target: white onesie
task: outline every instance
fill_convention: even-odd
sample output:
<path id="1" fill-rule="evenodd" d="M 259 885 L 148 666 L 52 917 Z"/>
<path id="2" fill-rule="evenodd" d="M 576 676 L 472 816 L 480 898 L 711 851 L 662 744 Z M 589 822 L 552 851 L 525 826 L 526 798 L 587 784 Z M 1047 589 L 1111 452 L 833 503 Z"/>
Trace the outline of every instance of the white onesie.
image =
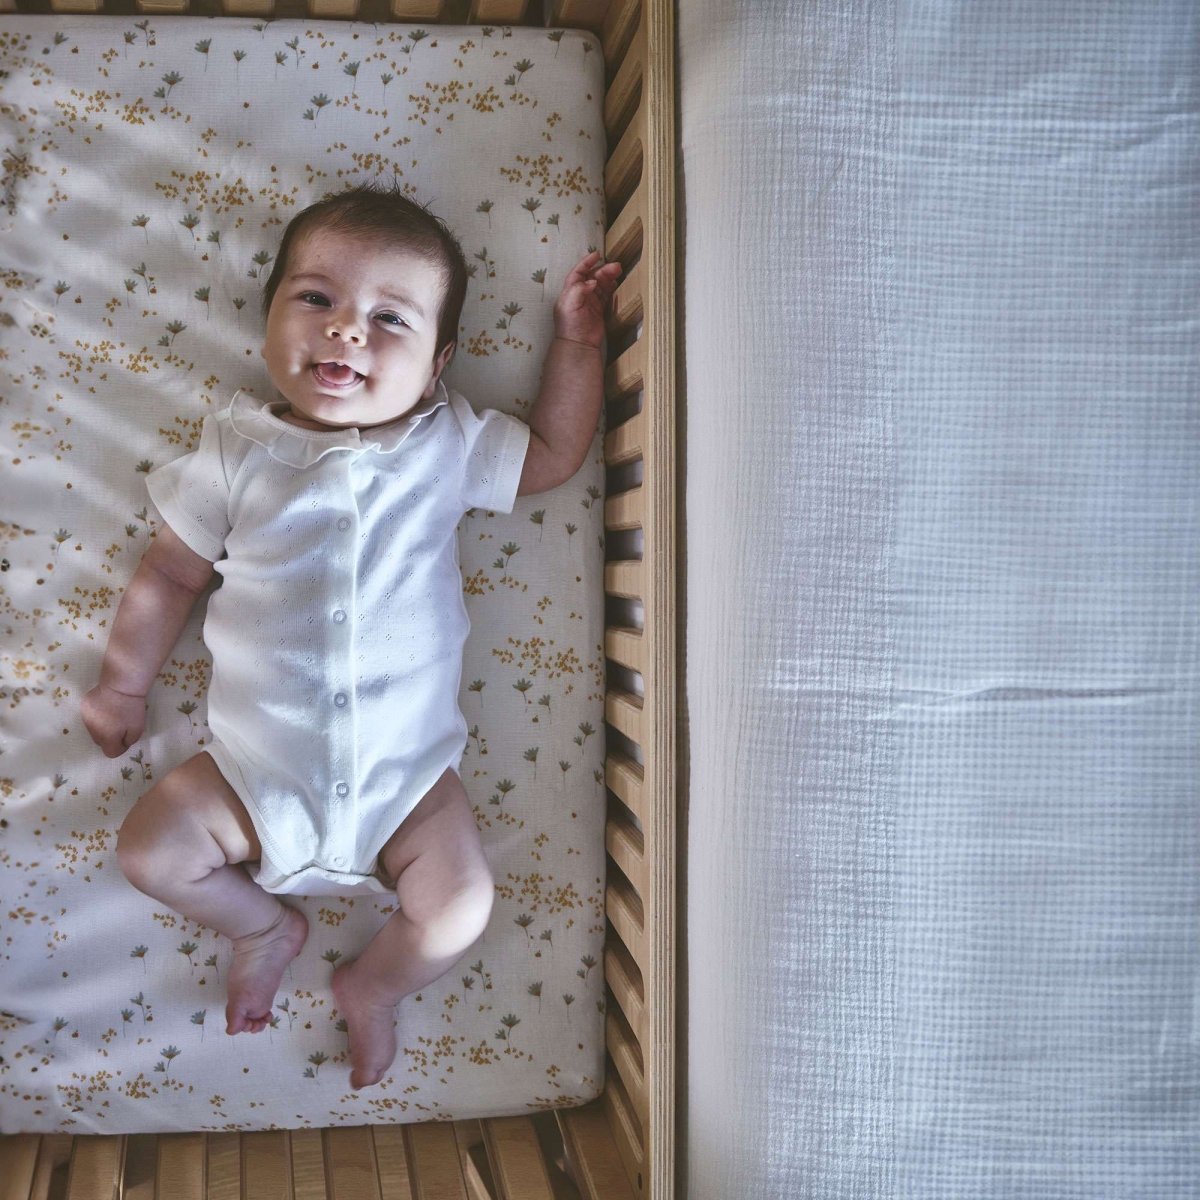
<path id="1" fill-rule="evenodd" d="M 147 488 L 166 522 L 191 549 L 213 563 L 224 580 L 209 600 L 203 635 L 214 662 L 207 707 L 213 740 L 206 749 L 248 810 L 263 847 L 256 881 L 270 892 L 321 895 L 386 891 L 377 860 L 382 846 L 448 766 L 457 768 L 465 745 L 466 723 L 458 707 L 462 649 L 469 628 L 459 569 L 456 526 L 470 507 L 512 511 L 528 443 L 527 425 L 493 409 L 476 414 L 462 397 L 439 382 L 436 395 L 394 423 L 369 429 L 319 432 L 290 425 L 278 416 L 286 402 L 265 406 L 240 391 L 225 412 L 205 418 L 198 449 L 149 474 Z"/>

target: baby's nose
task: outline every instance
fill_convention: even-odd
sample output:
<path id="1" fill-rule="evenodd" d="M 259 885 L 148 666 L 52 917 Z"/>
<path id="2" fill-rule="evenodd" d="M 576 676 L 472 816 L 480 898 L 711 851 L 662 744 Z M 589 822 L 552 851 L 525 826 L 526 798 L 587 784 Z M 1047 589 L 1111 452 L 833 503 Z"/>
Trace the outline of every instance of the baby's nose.
<path id="1" fill-rule="evenodd" d="M 365 336 L 360 325 L 352 318 L 344 317 L 329 321 L 327 329 L 327 337 L 336 338 L 354 345 L 365 345 Z"/>

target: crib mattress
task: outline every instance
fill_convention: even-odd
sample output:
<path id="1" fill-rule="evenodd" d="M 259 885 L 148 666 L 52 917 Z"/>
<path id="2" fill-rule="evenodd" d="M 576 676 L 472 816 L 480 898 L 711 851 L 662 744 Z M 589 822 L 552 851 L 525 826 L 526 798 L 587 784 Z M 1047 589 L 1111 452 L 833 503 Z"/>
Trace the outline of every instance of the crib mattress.
<path id="1" fill-rule="evenodd" d="M 203 417 L 224 407 L 238 387 L 270 396 L 261 365 L 259 299 L 284 223 L 305 204 L 354 183 L 395 177 L 456 230 L 473 271 L 449 383 L 475 403 L 524 415 L 535 397 L 559 285 L 584 250 L 603 245 L 603 63 L 595 37 L 578 31 L 131 17 L 0 19 L 0 107 L 4 152 L 0 383 L 4 398 L 2 744 L 0 855 L 0 1130 L 103 1133 L 317 1127 L 499 1116 L 587 1102 L 603 1088 L 603 470 L 598 439 L 586 467 L 556 492 L 520 499 L 512 515 L 469 512 L 459 530 L 465 598 L 472 624 L 459 697 L 470 731 L 462 772 L 498 886 L 490 928 L 452 971 L 398 1007 L 399 1056 L 381 1085 L 351 1092 L 345 1034 L 328 985 L 334 964 L 353 957 L 390 910 L 387 896 L 302 899 L 311 939 L 280 985 L 272 1028 L 257 1037 L 223 1034 L 227 943 L 135 891 L 117 870 L 114 839 L 125 813 L 148 786 L 208 742 L 201 604 L 150 694 L 146 734 L 127 756 L 109 761 L 92 744 L 79 718 L 79 698 L 95 680 L 119 596 L 160 521 L 145 489 L 145 473 L 195 446 Z"/>

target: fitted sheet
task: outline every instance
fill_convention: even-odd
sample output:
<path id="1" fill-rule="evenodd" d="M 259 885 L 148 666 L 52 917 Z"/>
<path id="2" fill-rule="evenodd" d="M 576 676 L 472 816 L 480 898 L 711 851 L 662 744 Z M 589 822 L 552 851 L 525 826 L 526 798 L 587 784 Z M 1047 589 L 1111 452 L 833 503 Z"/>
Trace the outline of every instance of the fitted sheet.
<path id="1" fill-rule="evenodd" d="M 159 523 L 143 476 L 195 445 L 203 417 L 227 406 L 237 387 L 270 396 L 260 359 L 259 298 L 284 222 L 308 203 L 357 181 L 396 178 L 452 226 L 473 269 L 456 357 L 445 378 L 475 405 L 524 414 L 535 397 L 560 284 L 585 249 L 603 246 L 603 65 L 595 37 L 577 32 L 220 19 L 11 17 L 0 18 L 0 117 L 6 181 L 0 209 L 0 383 L 4 395 L 2 732 L 3 824 L 0 828 L 0 1129 L 73 1133 L 274 1128 L 492 1116 L 585 1102 L 603 1088 L 603 470 L 598 437 L 586 467 L 555 492 L 520 499 L 511 516 L 473 509 L 459 527 L 464 590 L 471 627 L 459 698 L 470 732 L 461 771 L 498 885 L 491 926 L 453 970 L 398 1007 L 399 1054 L 383 1085 L 351 1093 L 345 1039 L 328 984 L 333 964 L 353 957 L 390 910 L 388 896 L 294 900 L 308 915 L 311 939 L 280 985 L 273 1028 L 255 1038 L 222 1032 L 228 945 L 132 889 L 115 865 L 115 831 L 140 792 L 208 741 L 200 605 L 151 693 L 146 733 L 133 752 L 110 762 L 91 744 L 78 715 L 79 698 L 95 680 L 118 598 Z"/>
<path id="2" fill-rule="evenodd" d="M 686 380 L 688 822 L 686 1184 L 688 1198 L 1179 1200 L 1200 1194 L 1200 796 L 1197 791 L 1200 594 L 1200 24 L 1194 3 L 1109 0 L 1086 5 L 1027 0 L 812 2 L 741 6 L 704 2 L 679 6 Z"/>

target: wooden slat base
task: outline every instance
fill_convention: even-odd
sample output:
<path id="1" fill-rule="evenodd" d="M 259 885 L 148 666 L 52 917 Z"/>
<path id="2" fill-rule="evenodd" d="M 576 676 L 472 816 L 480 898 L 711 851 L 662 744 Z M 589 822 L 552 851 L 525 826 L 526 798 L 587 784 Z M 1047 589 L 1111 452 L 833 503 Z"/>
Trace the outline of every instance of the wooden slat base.
<path id="1" fill-rule="evenodd" d="M 268 1132 L 113 1136 L 12 1135 L 0 1138 L 0 1200 L 243 1200 L 573 1200 L 581 1194 L 600 1200 L 625 1200 L 631 1193 L 624 1177 L 598 1193 L 588 1181 L 598 1169 L 591 1160 L 596 1137 L 603 1137 L 601 1100 L 569 1111 L 580 1147 L 565 1144 L 556 1114 L 441 1123 Z M 582 1172 L 577 1185 L 564 1172 L 576 1169 Z"/>

